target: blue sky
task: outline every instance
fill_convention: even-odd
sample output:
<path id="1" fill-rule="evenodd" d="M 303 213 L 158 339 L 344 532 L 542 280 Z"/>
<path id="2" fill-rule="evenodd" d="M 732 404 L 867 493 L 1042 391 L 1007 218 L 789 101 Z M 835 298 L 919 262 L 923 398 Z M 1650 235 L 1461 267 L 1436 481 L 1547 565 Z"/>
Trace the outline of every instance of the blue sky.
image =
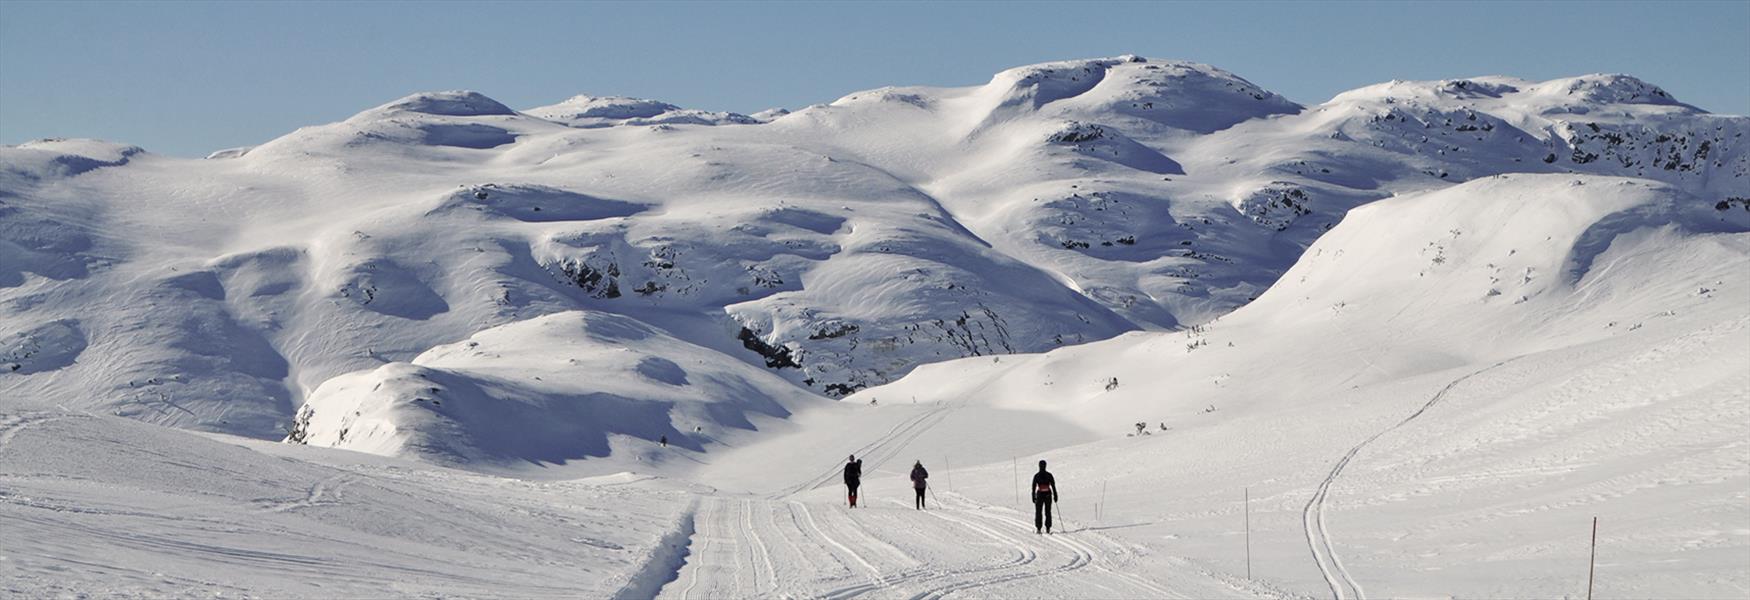
<path id="1" fill-rule="evenodd" d="M 1393 79 L 1433 79 L 1496 74 L 1542 79 L 1597 72 L 1625 72 L 1661 85 L 1679 99 L 1715 112 L 1750 115 L 1750 2 L 1470 3 L 713 3 L 265 3 L 31 2 L 0 0 L 0 144 L 42 137 L 94 137 L 136 144 L 164 154 L 196 156 L 221 148 L 261 143 L 304 125 L 330 122 L 418 90 L 476 89 L 517 109 L 548 104 L 577 93 L 650 97 L 696 108 L 750 112 L 776 106 L 793 108 L 884 85 L 972 85 L 1005 68 L 1042 61 L 1129 53 L 1212 63 L 1304 104 L 1319 103 L 1346 89 Z"/>

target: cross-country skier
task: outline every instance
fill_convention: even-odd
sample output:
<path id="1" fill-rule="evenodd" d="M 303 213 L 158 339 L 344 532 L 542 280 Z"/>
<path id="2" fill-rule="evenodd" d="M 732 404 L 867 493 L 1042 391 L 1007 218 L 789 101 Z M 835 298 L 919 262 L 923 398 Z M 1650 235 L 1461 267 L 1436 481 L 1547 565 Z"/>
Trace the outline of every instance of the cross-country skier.
<path id="1" fill-rule="evenodd" d="M 1033 478 L 1033 501 L 1035 505 L 1035 517 L 1036 533 L 1050 533 L 1052 525 L 1052 504 L 1057 501 L 1058 495 L 1054 476 L 1046 470 L 1046 460 L 1039 460 L 1039 470 Z"/>
<path id="2" fill-rule="evenodd" d="M 851 455 L 848 459 L 844 472 L 844 481 L 848 488 L 848 494 L 849 504 L 851 508 L 857 507 L 858 489 L 860 485 L 860 480 L 862 461 Z"/>
<path id="3" fill-rule="evenodd" d="M 919 460 L 915 463 L 913 468 L 910 473 L 910 478 L 913 484 L 916 497 L 914 509 L 921 510 L 925 508 L 926 480 L 929 476 L 927 471 Z"/>

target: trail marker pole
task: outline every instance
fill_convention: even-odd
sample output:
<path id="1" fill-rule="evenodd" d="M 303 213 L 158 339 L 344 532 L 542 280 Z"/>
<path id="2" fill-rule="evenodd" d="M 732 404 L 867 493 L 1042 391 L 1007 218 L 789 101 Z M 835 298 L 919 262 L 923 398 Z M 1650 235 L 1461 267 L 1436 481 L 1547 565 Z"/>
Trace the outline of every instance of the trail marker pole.
<path id="1" fill-rule="evenodd" d="M 1597 528 L 1598 518 L 1595 516 L 1592 523 L 1591 546 L 1591 551 L 1589 561 L 1588 581 L 1587 592 L 1587 599 L 1591 600 L 1593 587 L 1595 568 L 1596 548 Z"/>
<path id="2" fill-rule="evenodd" d="M 1012 471 L 1014 482 L 1014 502 L 1019 505 L 1019 488 L 1020 490 L 1018 475 L 1018 457 L 1012 457 Z"/>
<path id="3" fill-rule="evenodd" d="M 1250 548 L 1249 545 L 1249 487 L 1244 491 L 1245 515 L 1245 550 L 1247 579 L 1251 580 Z"/>
<path id="4" fill-rule="evenodd" d="M 1106 491 L 1109 480 L 1103 480 L 1102 485 L 1102 489 L 1099 503 L 1097 504 L 1098 510 L 1096 517 L 1096 521 L 1103 522 L 1103 508 L 1106 495 Z"/>

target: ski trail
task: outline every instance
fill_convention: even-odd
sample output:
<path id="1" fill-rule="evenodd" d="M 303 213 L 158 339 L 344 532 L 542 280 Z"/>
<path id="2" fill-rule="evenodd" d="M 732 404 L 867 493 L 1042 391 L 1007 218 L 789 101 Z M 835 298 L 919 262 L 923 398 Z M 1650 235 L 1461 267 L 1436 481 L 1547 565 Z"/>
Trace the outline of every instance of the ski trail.
<path id="1" fill-rule="evenodd" d="M 799 503 L 788 501 L 785 505 L 791 517 L 791 522 L 803 541 L 809 541 L 816 542 L 825 540 L 825 536 L 819 531 L 817 527 L 811 528 L 809 523 L 804 521 L 804 514 Z M 811 555 L 814 556 L 824 556 L 832 561 L 849 578 L 858 578 L 858 573 L 854 567 L 841 558 L 839 554 L 816 544 L 817 549 L 821 551 Z"/>
<path id="2" fill-rule="evenodd" d="M 992 564 L 979 564 L 947 568 L 925 565 L 886 574 L 880 578 L 863 583 L 823 592 L 820 597 L 828 599 L 841 599 L 854 597 L 880 590 L 891 590 L 918 585 L 927 585 L 933 582 L 1006 571 L 1030 565 L 1038 559 L 1038 553 L 1024 546 L 1000 540 L 1001 545 L 1008 548 L 1012 554 L 1005 560 Z M 978 536 L 995 539 L 989 530 L 958 524 L 963 528 L 969 529 Z M 903 512 L 913 512 L 909 505 L 890 499 L 884 501 Z M 929 511 L 923 511 L 920 516 L 940 517 Z M 874 540 L 874 536 L 864 533 L 865 537 Z M 912 533 L 923 533 L 919 530 L 911 529 Z"/>
<path id="3" fill-rule="evenodd" d="M 757 590 L 757 564 L 753 564 L 752 550 L 747 531 L 741 525 L 742 509 L 744 508 L 738 501 L 729 505 L 733 508 L 733 514 L 727 510 L 724 513 L 724 520 L 727 525 L 733 519 L 733 523 L 724 529 L 734 532 L 729 552 L 734 560 L 734 590 Z M 750 568 L 755 571 L 752 585 L 744 584 L 744 578 Z"/>
<path id="4" fill-rule="evenodd" d="M 806 540 L 800 521 L 789 507 L 770 502 L 758 502 L 765 520 L 755 522 L 755 527 L 767 527 L 780 541 L 770 548 L 779 555 L 773 565 L 784 565 L 802 574 L 817 574 L 825 572 L 819 554 L 805 550 L 800 542 Z M 772 596 L 781 597 L 797 597 L 801 592 L 795 590 L 799 584 L 794 576 L 777 578 L 774 570 Z M 780 520 L 780 508 L 783 515 L 788 516 L 788 520 Z"/>
<path id="5" fill-rule="evenodd" d="M 862 507 L 855 511 L 847 510 L 843 511 L 835 510 L 823 511 L 819 516 L 819 522 L 825 531 L 845 532 L 858 538 L 859 547 L 868 549 L 867 553 L 874 563 L 884 565 L 902 565 L 907 569 L 919 566 L 919 562 L 910 555 L 878 536 L 868 527 L 857 518 L 853 518 L 852 514 L 865 514 Z M 846 535 L 838 535 L 842 540 Z M 885 574 L 891 569 L 884 569 Z"/>
<path id="6" fill-rule="evenodd" d="M 952 493 L 938 510 L 916 511 L 897 498 L 883 498 L 867 509 L 823 510 L 824 505 L 794 500 L 771 501 L 755 498 L 708 498 L 698 517 L 697 545 L 681 570 L 659 598 L 806 597 L 840 600 L 868 596 L 933 600 L 958 596 L 992 597 L 1062 595 L 1108 598 L 1189 598 L 1140 574 L 1127 573 L 1124 560 L 1134 555 L 1122 544 L 1091 532 L 1039 536 L 1025 532 L 1030 521 L 1013 509 L 981 504 Z"/>
<path id="7" fill-rule="evenodd" d="M 933 598 L 977 588 L 1014 583 L 1041 577 L 1060 576 L 1084 570 L 1096 571 L 1110 578 L 1088 579 L 1084 582 L 1107 590 L 1108 597 L 1190 598 L 1151 581 L 1104 565 L 1108 555 L 1122 553 L 1122 546 L 1097 534 L 1084 532 L 1075 536 L 1068 535 L 1068 530 L 1056 534 L 1030 537 L 1024 531 L 1032 524 L 1021 516 L 1005 514 L 1013 511 L 982 504 L 955 494 L 949 496 L 948 503 L 969 507 L 953 510 L 954 514 L 982 522 L 989 527 L 981 528 L 986 534 L 1010 544 L 1021 546 L 1040 544 L 1059 547 L 1069 552 L 1072 557 L 1069 563 L 1051 570 L 1004 574 L 978 581 L 953 584 L 929 593 Z M 1108 552 L 1078 538 L 1084 536 L 1103 543 L 1118 552 Z M 1132 589 L 1127 590 L 1110 587 L 1108 582 Z M 935 516 L 956 520 L 944 512 Z"/>
<path id="8" fill-rule="evenodd" d="M 866 571 L 871 582 L 877 582 L 881 580 L 881 574 L 880 570 L 855 551 L 824 532 L 820 529 L 807 505 L 800 502 L 792 502 L 791 507 L 800 509 L 803 521 L 808 529 L 818 538 L 840 551 L 843 555 L 848 557 L 859 565 Z"/>
<path id="9" fill-rule="evenodd" d="M 903 447 L 944 418 L 950 409 L 944 406 L 921 412 L 895 424 L 888 432 L 849 453 L 861 457 L 869 466 L 864 473 L 873 473 L 881 463 L 891 459 Z M 836 463 L 819 475 L 801 484 L 791 487 L 769 498 L 777 499 L 816 489 L 826 484 L 842 473 L 843 464 Z"/>
<path id="10" fill-rule="evenodd" d="M 77 415 L 66 415 L 54 413 L 24 413 L 11 415 L 0 416 L 0 449 L 9 445 L 16 434 L 30 427 L 41 424 L 69 418 L 77 418 Z"/>
<path id="11" fill-rule="evenodd" d="M 682 600 L 690 599 L 693 591 L 698 585 L 700 581 L 700 574 L 703 570 L 703 564 L 714 540 L 714 535 L 707 534 L 707 524 L 712 523 L 712 519 L 699 519 L 700 525 L 697 534 L 697 538 L 702 540 L 701 548 L 697 555 L 697 562 L 692 569 L 691 577 L 688 583 L 681 591 L 679 595 Z M 701 517 L 711 509 L 703 507 L 700 512 Z"/>
<path id="12" fill-rule="evenodd" d="M 924 600 L 944 597 L 950 594 L 979 587 L 985 587 L 1015 581 L 1056 575 L 1084 568 L 1092 561 L 1091 556 L 1078 552 L 1073 552 L 1068 563 L 1041 570 L 1018 569 L 1033 562 L 1029 560 L 1015 566 L 971 571 L 970 577 L 932 587 L 911 596 L 911 600 Z M 929 512 L 934 517 L 962 525 L 1000 543 L 1022 549 L 1032 557 L 1037 557 L 1037 550 L 1033 549 L 1033 545 L 972 520 L 949 515 L 947 509 Z"/>
<path id="13" fill-rule="evenodd" d="M 908 597 L 917 600 L 938 598 L 980 588 L 1066 574 L 1088 567 L 1094 560 L 1094 552 L 1086 547 L 1060 543 L 1058 547 L 1068 551 L 1067 562 L 1034 569 L 1041 557 L 1042 542 L 1033 540 L 1019 534 L 1007 533 L 1010 523 L 994 524 L 979 519 L 956 516 L 953 509 L 918 512 L 922 516 L 947 522 L 957 529 L 963 529 L 1009 550 L 1010 558 L 994 563 L 977 564 L 946 569 L 921 567 L 898 572 L 863 584 L 836 589 L 821 594 L 822 598 L 836 599 L 849 598 L 880 590 L 915 589 Z M 1135 593 L 1113 589 L 1098 581 L 1080 581 L 1082 585 L 1105 589 L 1104 597 L 1138 597 Z M 886 503 L 900 508 L 904 503 L 886 499 Z"/>
<path id="14" fill-rule="evenodd" d="M 778 587 L 775 569 L 770 556 L 770 550 L 759 534 L 759 529 L 753 520 L 754 502 L 749 500 L 742 500 L 741 504 L 743 511 L 743 528 L 748 534 L 752 543 L 753 553 L 758 559 L 766 577 L 766 588 L 774 594 Z M 757 580 L 753 588 L 756 594 L 760 591 Z M 757 567 L 754 571 L 756 581 L 761 570 Z"/>
<path id="15" fill-rule="evenodd" d="M 1478 375 L 1505 365 L 1513 359 L 1509 359 L 1472 372 L 1453 380 L 1437 392 L 1420 408 L 1397 423 L 1367 438 L 1351 448 L 1336 462 L 1332 469 L 1320 483 L 1303 509 L 1303 529 L 1313 557 L 1334 598 L 1344 600 L 1352 596 L 1358 600 L 1364 600 L 1366 596 L 1364 589 L 1344 565 L 1329 535 L 1325 509 L 1331 487 L 1349 463 L 1367 446 L 1379 438 L 1413 421 L 1441 402 L 1458 385 Z"/>
<path id="16" fill-rule="evenodd" d="M 950 493 L 939 510 L 915 512 L 898 498 L 880 498 L 879 508 L 863 503 L 864 509 L 822 512 L 794 496 L 825 485 L 841 474 L 842 465 L 836 464 L 804 482 L 764 498 L 712 498 L 700 515 L 699 548 L 685 588 L 668 590 L 663 597 L 810 597 L 842 599 L 871 595 L 930 600 L 959 595 L 1002 595 L 1077 590 L 1101 597 L 1187 598 L 1148 578 L 1124 572 L 1119 562 L 1130 553 L 1123 545 L 1090 533 L 1087 540 L 1025 534 L 1027 522 L 1012 510 L 986 506 Z M 955 407 L 944 405 L 909 415 L 855 451 L 875 471 L 883 462 L 897 459 L 910 444 L 947 418 Z M 776 510 L 788 508 L 789 521 L 780 523 Z M 756 531 L 769 523 L 768 533 Z"/>
<path id="17" fill-rule="evenodd" d="M 1082 530 L 1070 536 L 1071 531 L 1060 515 L 1058 521 L 1064 526 L 1062 534 L 1045 536 L 1046 541 L 1064 546 L 1077 548 L 1095 559 L 1090 568 L 1112 575 L 1145 592 L 1146 597 L 1179 598 L 1189 598 L 1189 596 L 1178 594 L 1145 578 L 1113 568 L 1106 567 L 1101 559 L 1105 555 L 1123 553 L 1123 546 L 1100 534 Z M 1021 515 L 1011 516 L 1005 513 L 1011 512 L 998 507 L 971 502 L 978 508 L 972 514 L 1023 529 L 1032 524 Z M 1083 537 L 1099 542 L 1109 549 L 1103 551 L 1094 544 L 1083 541 Z M 955 494 L 956 499 L 971 501 Z"/>

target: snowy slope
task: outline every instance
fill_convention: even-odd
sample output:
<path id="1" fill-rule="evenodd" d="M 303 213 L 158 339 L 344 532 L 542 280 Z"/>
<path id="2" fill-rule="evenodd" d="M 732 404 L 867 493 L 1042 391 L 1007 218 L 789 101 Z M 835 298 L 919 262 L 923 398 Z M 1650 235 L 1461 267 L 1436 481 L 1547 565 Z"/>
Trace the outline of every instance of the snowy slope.
<path id="1" fill-rule="evenodd" d="M 484 476 L 359 454 L 173 430 L 112 417 L 76 413 L 8 411 L 0 417 L 0 571 L 0 595 L 23 598 L 75 596 L 136 597 L 269 597 L 290 598 L 476 596 L 518 597 L 637 596 L 658 584 L 643 568 L 669 560 L 688 527 L 692 496 L 686 488 L 629 473 L 563 482 L 530 482 Z"/>
<path id="2" fill-rule="evenodd" d="M 816 106 L 745 117 L 628 98 L 583 96 L 521 113 L 474 91 L 423 93 L 205 160 L 182 160 L 95 140 L 46 140 L 0 150 L 0 452 L 5 454 L 8 592 L 182 594 L 205 588 L 284 596 L 438 593 L 418 555 L 486 551 L 449 589 L 491 595 L 1162 597 L 1571 596 L 1587 517 L 1604 517 L 1600 588 L 1621 595 L 1739 596 L 1750 592 L 1744 445 L 1750 365 L 1750 155 L 1742 145 L 1750 118 L 1705 114 L 1630 76 L 1596 75 L 1537 83 L 1502 77 L 1379 84 L 1304 108 L 1210 65 L 1122 56 L 1012 68 L 975 87 L 884 87 Z M 1056 463 L 1078 539 L 1030 538 L 1015 484 L 1039 456 Z M 838 513 L 837 466 L 849 452 L 867 457 L 869 512 Z M 904 469 L 921 459 L 936 471 L 941 514 L 903 511 Z M 1246 577 L 1235 518 L 1250 488 L 1256 577 Z M 297 574 L 342 565 L 370 565 L 336 593 Z M 662 479 L 632 486 L 584 478 L 623 471 Z M 117 543 L 103 570 L 75 561 Z M 362 450 L 385 458 L 225 436 Z M 111 415 L 216 434 L 155 430 Z M 327 564 L 311 548 L 331 546 L 349 557 Z"/>
<path id="3" fill-rule="evenodd" d="M 1235 538 L 1242 496 L 1249 493 L 1255 571 L 1276 588 L 1337 597 L 1469 596 L 1544 597 L 1574 594 L 1583 585 L 1590 517 L 1601 517 L 1600 590 L 1630 596 L 1731 597 L 1750 591 L 1750 541 L 1744 492 L 1750 481 L 1744 449 L 1750 398 L 1750 222 L 1741 214 L 1720 215 L 1671 186 L 1620 178 L 1515 175 L 1377 203 L 1355 210 L 1258 301 L 1206 326 L 1176 334 L 1139 334 L 1030 357 L 965 360 L 925 367 L 897 382 L 853 396 L 903 397 L 1044 412 L 1118 439 L 1067 448 L 1041 442 L 1031 451 L 1054 459 L 1066 493 L 1075 485 L 1078 506 L 1094 502 L 1095 486 L 1112 490 L 1107 521 L 1138 528 L 1129 534 L 1175 554 L 1209 559 L 1211 569 L 1234 574 L 1244 568 Z M 958 459 L 996 464 L 956 476 L 978 501 L 1001 505 L 1014 492 L 1005 455 L 975 447 L 955 449 Z M 1148 436 L 1134 437 L 1136 422 L 1147 423 Z"/>
<path id="4" fill-rule="evenodd" d="M 634 319 L 599 312 L 568 312 L 532 319 L 483 331 L 462 342 L 436 347 L 413 359 L 331 379 L 316 390 L 300 410 L 288 441 L 388 455 L 415 455 L 483 470 L 495 464 L 559 464 L 588 457 L 639 456 L 650 440 L 665 439 L 675 447 L 697 452 L 735 429 L 754 429 L 752 417 L 782 418 L 816 398 L 776 376 L 722 354 L 677 340 Z"/>
<path id="5" fill-rule="evenodd" d="M 579 94 L 558 104 L 526 110 L 527 114 L 574 127 L 584 128 L 618 126 L 678 124 L 697 125 L 754 124 L 762 120 L 747 115 L 725 112 L 714 112 L 683 108 L 660 101 L 625 97 L 599 97 Z"/>

